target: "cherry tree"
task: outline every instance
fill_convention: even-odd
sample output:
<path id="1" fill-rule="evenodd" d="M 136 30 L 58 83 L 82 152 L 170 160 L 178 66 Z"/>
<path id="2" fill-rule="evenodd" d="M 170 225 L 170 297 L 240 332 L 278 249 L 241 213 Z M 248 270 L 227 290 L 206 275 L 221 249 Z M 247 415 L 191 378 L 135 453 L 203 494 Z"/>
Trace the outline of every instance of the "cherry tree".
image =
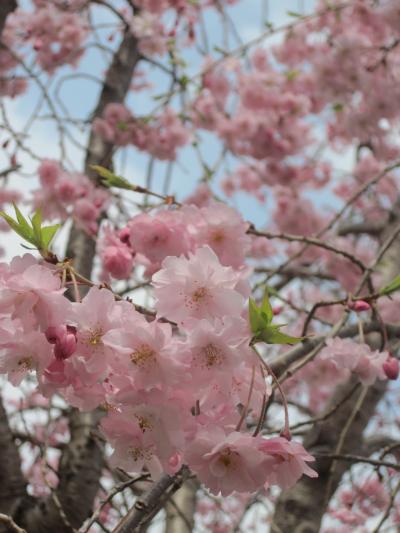
<path id="1" fill-rule="evenodd" d="M 241 0 L 2 0 L 0 7 L 1 180 L 0 357 L 2 396 L 0 415 L 0 532 L 71 533 L 163 531 L 167 533 L 265 531 L 284 533 L 394 532 L 400 528 L 400 429 L 398 388 L 400 335 L 400 149 L 399 140 L 400 8 L 397 0 L 368 0 L 291 2 L 283 24 L 273 21 L 273 2 Z M 239 18 L 248 17 L 258 31 L 244 38 Z"/>

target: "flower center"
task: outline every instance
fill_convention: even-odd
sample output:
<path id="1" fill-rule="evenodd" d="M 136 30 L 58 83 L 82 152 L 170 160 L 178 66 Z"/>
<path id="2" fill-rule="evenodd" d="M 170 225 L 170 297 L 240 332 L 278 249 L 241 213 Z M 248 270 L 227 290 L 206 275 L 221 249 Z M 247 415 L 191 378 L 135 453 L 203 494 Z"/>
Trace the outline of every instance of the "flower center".
<path id="1" fill-rule="evenodd" d="M 211 367 L 220 365 L 223 360 L 223 354 L 221 350 L 216 346 L 211 343 L 202 348 L 202 352 L 204 356 L 204 363 L 207 368 L 211 368 Z"/>
<path id="2" fill-rule="evenodd" d="M 143 459 L 148 460 L 151 458 L 152 454 L 150 450 L 150 449 L 138 447 L 139 446 L 130 446 L 128 449 L 128 454 L 134 461 L 138 461 L 139 459 Z"/>
<path id="3" fill-rule="evenodd" d="M 21 370 L 28 371 L 32 370 L 34 365 L 33 366 L 33 361 L 32 357 L 28 356 L 19 360 L 17 364 Z"/>
<path id="4" fill-rule="evenodd" d="M 222 464 L 225 468 L 234 468 L 236 463 L 235 459 L 236 459 L 239 454 L 238 453 L 231 450 L 230 448 L 226 448 L 220 455 L 218 459 L 218 462 Z"/>
<path id="5" fill-rule="evenodd" d="M 219 244 L 225 240 L 225 236 L 223 231 L 221 230 L 216 230 L 212 235 L 211 239 L 213 243 Z"/>
<path id="6" fill-rule="evenodd" d="M 142 344 L 135 350 L 134 350 L 130 356 L 131 362 L 136 365 L 143 368 L 155 362 L 156 357 L 156 353 L 153 348 L 146 344 Z"/>
<path id="7" fill-rule="evenodd" d="M 153 426 L 152 425 L 151 421 L 147 418 L 143 416 L 139 415 L 135 415 L 136 418 L 138 422 L 139 427 L 144 434 L 146 430 L 151 430 Z"/>
<path id="8" fill-rule="evenodd" d="M 93 329 L 89 330 L 89 335 L 88 342 L 90 345 L 95 347 L 101 344 L 102 344 L 102 339 L 103 333 L 102 328 L 98 326 Z"/>
<path id="9" fill-rule="evenodd" d="M 192 293 L 192 297 L 191 298 L 193 302 L 198 303 L 206 297 L 208 293 L 207 289 L 205 287 L 201 287 Z"/>

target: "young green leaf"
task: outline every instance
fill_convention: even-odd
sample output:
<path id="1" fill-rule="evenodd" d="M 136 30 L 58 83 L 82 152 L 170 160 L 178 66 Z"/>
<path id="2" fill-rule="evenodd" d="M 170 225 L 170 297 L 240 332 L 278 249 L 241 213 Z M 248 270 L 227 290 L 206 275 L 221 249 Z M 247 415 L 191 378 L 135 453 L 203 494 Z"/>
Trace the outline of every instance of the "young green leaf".
<path id="1" fill-rule="evenodd" d="M 257 334 L 260 330 L 261 327 L 262 329 L 262 323 L 263 321 L 260 315 L 260 312 L 254 300 L 250 298 L 249 301 L 249 318 L 251 329 L 253 334 Z"/>
<path id="2" fill-rule="evenodd" d="M 28 221 L 22 214 L 16 205 L 14 205 L 16 220 L 4 212 L 0 212 L 0 214 L 7 222 L 14 231 L 25 240 L 31 244 L 45 256 L 49 255 L 48 252 L 49 245 L 60 225 L 59 224 L 45 227 L 42 227 L 42 215 L 40 210 L 37 210 L 32 217 Z"/>
<path id="3" fill-rule="evenodd" d="M 261 311 L 266 315 L 268 322 L 268 323 L 272 322 L 273 316 L 274 316 L 272 308 L 269 299 L 268 293 L 268 289 L 266 289 L 264 295 L 261 307 Z"/>
<path id="4" fill-rule="evenodd" d="M 111 171 L 99 165 L 92 165 L 91 168 L 97 172 L 100 176 L 104 185 L 108 187 L 114 187 L 128 190 L 132 190 L 132 185 L 124 178 L 115 174 Z"/>
<path id="5" fill-rule="evenodd" d="M 268 296 L 268 290 L 266 290 L 264 296 L 261 306 L 259 308 L 253 299 L 249 298 L 249 319 L 251 330 L 253 334 L 252 343 L 263 342 L 269 344 L 295 344 L 302 341 L 303 337 L 299 338 L 284 334 L 280 330 L 281 327 L 286 326 L 286 324 L 272 324 L 274 314 Z"/>
<path id="6" fill-rule="evenodd" d="M 40 208 L 38 209 L 34 214 L 31 220 L 33 231 L 34 236 L 36 241 L 40 244 L 42 240 L 41 233 L 42 216 Z"/>
<path id="7" fill-rule="evenodd" d="M 392 282 L 380 290 L 379 293 L 381 295 L 388 295 L 400 289 L 400 275 L 397 276 L 397 277 L 392 280 Z"/>
<path id="8" fill-rule="evenodd" d="M 283 333 L 278 330 L 279 326 L 270 326 L 264 330 L 260 338 L 267 344 L 295 344 L 300 342 L 305 338 L 301 337 L 297 338 Z"/>
<path id="9" fill-rule="evenodd" d="M 48 250 L 50 244 L 56 233 L 61 226 L 61 224 L 55 224 L 55 225 L 43 227 L 41 229 L 41 239 L 43 246 L 45 250 Z"/>
<path id="10" fill-rule="evenodd" d="M 0 216 L 2 216 L 13 230 L 24 239 L 31 243 L 35 245 L 35 240 L 33 230 L 29 225 L 25 218 L 23 216 L 19 209 L 14 205 L 14 209 L 16 214 L 17 220 L 15 220 L 4 212 L 0 212 Z"/>

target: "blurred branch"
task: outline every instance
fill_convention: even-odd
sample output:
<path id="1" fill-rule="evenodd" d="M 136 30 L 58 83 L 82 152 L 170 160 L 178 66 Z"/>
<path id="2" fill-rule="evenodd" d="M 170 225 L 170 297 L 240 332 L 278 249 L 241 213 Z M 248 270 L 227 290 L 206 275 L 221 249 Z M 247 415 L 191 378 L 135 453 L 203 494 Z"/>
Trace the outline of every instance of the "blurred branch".
<path id="1" fill-rule="evenodd" d="M 147 526 L 160 510 L 189 477 L 191 475 L 189 469 L 183 466 L 179 472 L 173 476 L 165 475 L 154 485 L 142 499 L 137 500 L 129 512 L 111 533 L 135 533 L 141 531 L 141 528 Z"/>

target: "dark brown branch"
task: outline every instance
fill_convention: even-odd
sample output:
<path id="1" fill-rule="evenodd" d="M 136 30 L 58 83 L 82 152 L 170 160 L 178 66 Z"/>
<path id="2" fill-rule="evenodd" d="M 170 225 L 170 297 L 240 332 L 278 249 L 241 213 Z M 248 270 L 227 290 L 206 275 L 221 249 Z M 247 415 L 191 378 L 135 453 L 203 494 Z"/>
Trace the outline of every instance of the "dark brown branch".
<path id="1" fill-rule="evenodd" d="M 0 513 L 0 529 L 4 527 L 5 529 L 6 527 L 7 532 L 14 533 L 26 533 L 26 531 L 18 526 L 10 516 Z"/>
<path id="2" fill-rule="evenodd" d="M 387 223 L 387 221 L 379 222 L 364 221 L 359 223 L 343 223 L 338 229 L 337 234 L 340 236 L 355 235 L 366 234 L 374 236 L 378 236 L 381 234 Z"/>
<path id="3" fill-rule="evenodd" d="M 5 25 L 6 20 L 9 14 L 14 11 L 17 7 L 17 3 L 16 0 L 2 0 L 0 3 L 0 37 L 2 33 Z"/>
<path id="4" fill-rule="evenodd" d="M 120 523 L 115 528 L 112 533 L 139 533 L 144 526 L 147 526 L 169 499 L 182 485 L 190 476 L 190 472 L 188 468 L 184 466 L 178 473 L 173 476 L 165 475 L 158 481 L 142 499 L 137 500 L 132 508 Z"/>
<path id="5" fill-rule="evenodd" d="M 386 461 L 372 459 L 372 458 L 357 455 L 349 454 L 327 454 L 315 452 L 315 457 L 328 457 L 332 459 L 344 461 L 354 463 L 363 463 L 372 465 L 378 467 L 382 467 L 391 468 L 397 471 L 400 471 L 400 464 Z"/>
<path id="6" fill-rule="evenodd" d="M 7 414 L 0 400 L 0 493 L 0 512 L 6 514 L 11 514 L 18 501 L 26 495 L 26 482 L 21 472 L 20 465 L 20 459 L 18 451 L 14 441 L 12 433 L 8 424 Z M 1 524 L 0 531 L 3 531 Z"/>

